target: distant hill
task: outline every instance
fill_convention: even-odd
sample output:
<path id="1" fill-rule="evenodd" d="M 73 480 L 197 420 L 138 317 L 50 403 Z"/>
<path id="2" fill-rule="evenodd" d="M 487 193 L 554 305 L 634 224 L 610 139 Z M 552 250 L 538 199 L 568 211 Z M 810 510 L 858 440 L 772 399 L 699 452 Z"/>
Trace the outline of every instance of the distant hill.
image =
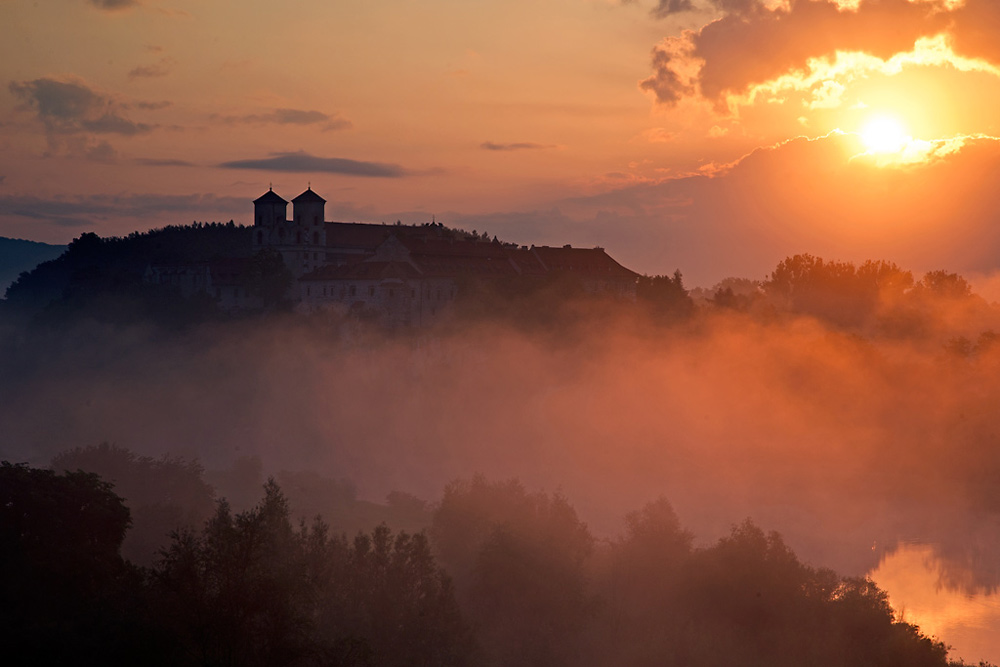
<path id="1" fill-rule="evenodd" d="M 54 259 L 61 255 L 67 248 L 63 245 L 54 245 L 38 242 L 0 237 L 0 298 L 2 298 L 8 286 L 15 281 L 22 272 L 28 272 L 34 269 L 40 263 Z"/>
<path id="2" fill-rule="evenodd" d="M 201 317 L 200 307 L 214 306 L 214 301 L 203 299 L 197 304 L 173 294 L 173 289 L 144 284 L 144 272 L 152 264 L 192 264 L 220 258 L 252 257 L 253 253 L 251 229 L 230 223 L 196 223 L 184 226 L 169 226 L 144 232 L 133 232 L 127 236 L 102 238 L 90 231 L 73 240 L 57 258 L 44 261 L 20 276 L 7 288 L 4 305 L 8 313 L 41 314 L 51 324 L 84 316 L 103 321 L 132 322 L 155 316 L 170 322 Z M 179 315 L 171 309 L 183 310 Z"/>

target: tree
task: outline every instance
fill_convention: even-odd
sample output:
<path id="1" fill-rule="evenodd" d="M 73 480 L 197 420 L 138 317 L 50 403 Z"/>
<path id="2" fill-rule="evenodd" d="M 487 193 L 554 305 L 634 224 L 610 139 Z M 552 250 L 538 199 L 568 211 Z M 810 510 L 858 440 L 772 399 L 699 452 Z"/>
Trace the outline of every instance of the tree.
<path id="1" fill-rule="evenodd" d="M 323 521 L 292 528 L 287 502 L 277 483 L 269 479 L 263 500 L 252 509 L 233 516 L 225 500 L 220 502 L 216 513 L 201 532 L 179 531 L 154 572 L 163 599 L 159 613 L 182 647 L 174 658 L 177 664 L 251 665 L 461 665 L 467 662 L 471 649 L 470 635 L 462 620 L 447 577 L 435 564 L 424 535 L 393 534 L 383 525 L 369 536 L 361 533 L 350 547 L 343 536 L 331 537 Z"/>
<path id="2" fill-rule="evenodd" d="M 638 300 L 648 306 L 654 314 L 661 316 L 683 317 L 691 314 L 694 308 L 694 304 L 683 285 L 683 277 L 679 269 L 671 276 L 656 275 L 652 276 L 639 276 L 636 294 Z"/>
<path id="3" fill-rule="evenodd" d="M 0 642 L 6 663 L 49 665 L 157 664 L 157 641 L 145 622 L 141 597 L 141 576 L 119 556 L 119 548 L 130 521 L 127 507 L 109 484 L 93 474 L 78 472 L 61 474 L 4 462 L 0 464 Z"/>
<path id="4" fill-rule="evenodd" d="M 208 521 L 200 536 L 186 529 L 176 533 L 155 573 L 165 603 L 160 613 L 184 648 L 181 664 L 241 665 L 291 665 L 300 663 L 311 650 L 308 601 L 311 591 L 302 553 L 288 517 L 287 501 L 272 479 L 265 486 L 265 496 L 257 506 L 234 517 L 225 501 L 221 501 L 214 517 Z"/>
<path id="5" fill-rule="evenodd" d="M 528 493 L 517 480 L 490 483 L 482 476 L 450 483 L 433 517 L 432 534 L 442 562 L 455 577 L 460 601 L 479 631 L 480 641 L 489 664 L 553 665 L 573 663 L 582 638 L 581 634 L 593 609 L 583 568 L 584 562 L 593 549 L 593 538 L 568 501 L 559 494 Z"/>
<path id="6" fill-rule="evenodd" d="M 144 565 L 151 565 L 156 554 L 166 543 L 172 531 L 185 527 L 198 527 L 212 515 L 214 506 L 214 490 L 202 479 L 203 469 L 198 462 L 175 457 L 164 456 L 158 459 L 138 455 L 127 449 L 108 443 L 64 451 L 53 458 L 51 465 L 55 470 L 80 470 L 97 474 L 115 485 L 116 491 L 130 507 L 132 520 L 131 526 L 122 545 L 122 553 L 132 561 Z"/>

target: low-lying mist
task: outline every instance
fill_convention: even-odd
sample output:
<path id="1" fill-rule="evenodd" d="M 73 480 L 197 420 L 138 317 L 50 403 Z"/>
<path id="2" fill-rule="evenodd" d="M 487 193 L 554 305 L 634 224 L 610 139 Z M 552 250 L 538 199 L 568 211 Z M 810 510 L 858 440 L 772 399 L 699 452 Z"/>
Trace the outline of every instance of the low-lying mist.
<path id="1" fill-rule="evenodd" d="M 616 533 L 625 514 L 662 495 L 701 542 L 716 539 L 745 517 L 780 533 L 804 561 L 852 575 L 865 573 L 901 541 L 933 542 L 950 568 L 951 584 L 981 591 L 997 587 L 1000 507 L 1000 415 L 1000 346 L 981 345 L 956 353 L 958 335 L 972 341 L 995 324 L 989 317 L 917 337 L 870 335 L 804 317 L 753 315 L 714 308 L 672 325 L 653 322 L 628 308 L 604 305 L 562 330 L 483 320 L 415 335 L 387 335 L 352 324 L 274 317 L 207 325 L 169 337 L 156 329 L 83 323 L 68 331 L 41 329 L 6 333 L 0 360 L 0 416 L 3 458 L 44 466 L 60 451 L 107 441 L 144 455 L 196 458 L 208 469 L 226 469 L 244 457 L 260 457 L 264 474 L 302 470 L 355 484 L 359 498 L 381 501 L 392 490 L 436 502 L 448 481 L 480 472 L 494 479 L 518 478 L 529 488 L 562 492 L 598 536 Z"/>

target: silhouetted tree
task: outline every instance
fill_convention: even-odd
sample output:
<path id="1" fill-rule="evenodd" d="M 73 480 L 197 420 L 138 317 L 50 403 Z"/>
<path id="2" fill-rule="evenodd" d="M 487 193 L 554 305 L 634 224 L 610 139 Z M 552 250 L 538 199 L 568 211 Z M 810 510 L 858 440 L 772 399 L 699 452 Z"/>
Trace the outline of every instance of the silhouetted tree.
<path id="1" fill-rule="evenodd" d="M 681 317 L 690 315 L 694 309 L 694 304 L 683 285 L 683 277 L 679 269 L 671 276 L 656 275 L 652 276 L 640 276 L 637 283 L 636 296 L 640 303 L 646 305 L 652 313 L 660 316 Z"/>
<path id="2" fill-rule="evenodd" d="M 155 572 L 157 584 L 164 596 L 160 614 L 183 648 L 175 657 L 177 664 L 245 665 L 466 665 L 472 647 L 470 634 L 463 623 L 447 577 L 435 564 L 424 535 L 393 534 L 383 525 L 371 535 L 359 535 L 350 547 L 343 536 L 331 538 L 325 524 L 320 521 L 294 529 L 289 519 L 288 503 L 277 484 L 269 479 L 263 500 L 254 508 L 234 516 L 224 501 L 199 535 L 191 531 L 178 532 Z"/>
<path id="3" fill-rule="evenodd" d="M 582 565 L 593 548 L 593 537 L 563 496 L 540 493 L 530 494 L 515 480 L 493 483 L 478 475 L 470 480 L 450 483 L 433 517 L 432 532 L 442 562 L 456 578 L 460 600 L 475 624 L 488 664 L 553 665 L 574 663 L 583 628 L 593 609 Z"/>
<path id="4" fill-rule="evenodd" d="M 107 482 L 90 473 L 76 472 L 57 475 L 53 472 L 4 462 L 0 464 L 0 644 L 5 665 L 86 665 L 159 664 L 160 642 L 145 621 L 141 576 L 119 556 L 119 548 L 129 524 L 129 511 Z"/>
<path id="5" fill-rule="evenodd" d="M 131 510 L 132 523 L 122 546 L 123 556 L 141 565 L 151 565 L 156 554 L 167 542 L 171 533 L 183 527 L 198 527 L 213 514 L 214 507 L 213 490 L 202 478 L 203 470 L 199 462 L 164 456 L 158 459 L 138 455 L 127 449 L 108 443 L 95 446 L 72 449 L 56 455 L 50 465 L 56 470 L 78 470 L 95 473 L 113 484 Z"/>

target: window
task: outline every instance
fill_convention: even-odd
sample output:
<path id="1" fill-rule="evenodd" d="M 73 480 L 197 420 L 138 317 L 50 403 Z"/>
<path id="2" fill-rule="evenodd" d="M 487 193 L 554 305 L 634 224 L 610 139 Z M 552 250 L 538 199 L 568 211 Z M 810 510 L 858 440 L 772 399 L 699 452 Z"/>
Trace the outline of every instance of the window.
<path id="1" fill-rule="evenodd" d="M 263 232 L 259 230 L 258 229 L 257 236 L 257 241 L 258 245 L 264 244 L 263 243 Z"/>
<path id="2" fill-rule="evenodd" d="M 373 287 L 369 287 L 369 292 L 368 290 L 369 296 L 373 297 L 375 294 L 375 288 Z"/>
<path id="3" fill-rule="evenodd" d="M 302 242 L 302 236 L 301 232 L 297 232 L 296 237 L 296 243 L 301 244 Z"/>
<path id="4" fill-rule="evenodd" d="M 314 246 L 319 244 L 319 233 L 314 231 L 312 237 Z"/>
<path id="5" fill-rule="evenodd" d="M 356 286 L 352 285 L 349 288 L 349 295 L 352 297 L 356 296 Z"/>
<path id="6" fill-rule="evenodd" d="M 388 292 L 389 297 L 392 298 L 394 297 L 394 289 L 392 289 L 390 288 Z"/>

